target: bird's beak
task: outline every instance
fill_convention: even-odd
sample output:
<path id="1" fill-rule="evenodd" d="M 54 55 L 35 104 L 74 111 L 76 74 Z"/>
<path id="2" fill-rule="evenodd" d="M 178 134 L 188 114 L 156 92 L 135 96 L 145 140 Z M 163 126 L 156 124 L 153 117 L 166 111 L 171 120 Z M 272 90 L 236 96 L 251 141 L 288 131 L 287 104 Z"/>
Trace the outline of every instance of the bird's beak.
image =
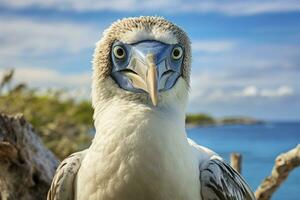
<path id="1" fill-rule="evenodd" d="M 148 69 L 146 77 L 147 77 L 146 82 L 147 86 L 147 90 L 150 96 L 152 102 L 154 106 L 156 106 L 158 102 L 158 91 L 157 74 L 157 66 L 156 66 L 154 61 L 155 59 L 153 54 L 148 54 L 146 58 L 147 60 Z"/>
<path id="2" fill-rule="evenodd" d="M 145 58 L 145 62 L 141 62 L 137 59 L 133 59 L 133 61 L 130 66 L 130 70 L 126 70 L 123 72 L 130 80 L 133 86 L 138 89 L 141 89 L 148 93 L 151 99 L 153 105 L 156 106 L 158 103 L 158 72 L 157 67 L 155 63 L 155 57 L 152 53 L 148 53 Z"/>

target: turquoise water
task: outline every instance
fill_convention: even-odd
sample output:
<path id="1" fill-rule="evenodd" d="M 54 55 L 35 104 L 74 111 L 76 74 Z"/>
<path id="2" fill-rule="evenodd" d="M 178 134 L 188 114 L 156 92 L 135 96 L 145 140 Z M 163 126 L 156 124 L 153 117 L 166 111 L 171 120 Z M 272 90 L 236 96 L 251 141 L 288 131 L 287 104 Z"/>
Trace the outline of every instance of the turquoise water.
<path id="1" fill-rule="evenodd" d="M 228 126 L 192 128 L 187 130 L 189 137 L 197 142 L 197 143 L 210 148 L 229 161 L 230 153 L 235 152 L 243 154 L 242 170 L 242 174 L 254 191 L 257 187 L 266 176 L 269 175 L 274 164 L 274 161 L 278 154 L 285 152 L 294 147 L 300 143 L 300 123 L 287 122 L 277 123 L 270 123 L 258 125 L 238 125 Z M 296 168 L 290 175 L 288 178 L 274 195 L 272 200 L 300 200 L 300 168 Z"/>

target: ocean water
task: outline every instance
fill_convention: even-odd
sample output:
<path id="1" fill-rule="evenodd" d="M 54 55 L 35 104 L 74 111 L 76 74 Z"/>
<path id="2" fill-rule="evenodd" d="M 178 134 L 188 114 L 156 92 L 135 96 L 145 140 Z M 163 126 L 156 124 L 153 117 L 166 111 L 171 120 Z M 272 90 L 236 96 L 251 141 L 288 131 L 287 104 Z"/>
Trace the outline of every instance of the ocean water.
<path id="1" fill-rule="evenodd" d="M 293 148 L 300 143 L 300 123 L 292 122 L 273 122 L 275 123 L 270 123 L 255 125 L 233 125 L 213 127 L 201 127 L 191 128 L 187 130 L 188 136 L 196 142 L 213 150 L 229 162 L 230 153 L 235 152 L 241 153 L 243 157 L 242 164 L 242 174 L 254 191 L 264 178 L 271 172 L 275 159 L 279 154 L 287 151 Z M 272 200 L 300 200 L 300 167 L 295 169 L 290 174 L 288 178 L 274 194 Z"/>

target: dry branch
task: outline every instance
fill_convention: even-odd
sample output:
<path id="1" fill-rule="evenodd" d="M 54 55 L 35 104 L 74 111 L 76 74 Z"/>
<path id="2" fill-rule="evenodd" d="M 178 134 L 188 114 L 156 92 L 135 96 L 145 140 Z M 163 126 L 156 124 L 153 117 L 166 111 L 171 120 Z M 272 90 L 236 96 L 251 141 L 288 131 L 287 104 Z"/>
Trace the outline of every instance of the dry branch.
<path id="1" fill-rule="evenodd" d="M 300 144 L 298 144 L 298 146 L 291 150 L 278 156 L 275 161 L 275 164 L 272 170 L 271 175 L 266 178 L 265 179 L 258 188 L 255 193 L 256 199 L 259 200 L 269 200 L 274 192 L 277 190 L 282 183 L 288 176 L 291 171 L 296 167 L 300 165 Z"/>
<path id="2" fill-rule="evenodd" d="M 47 191 L 49 189 L 53 175 L 58 164 L 58 161 L 52 153 L 44 147 L 40 139 L 36 135 L 31 125 L 25 121 L 25 119 L 21 116 L 9 117 L 3 114 L 0 114 L 0 200 L 29 200 L 46 199 Z"/>

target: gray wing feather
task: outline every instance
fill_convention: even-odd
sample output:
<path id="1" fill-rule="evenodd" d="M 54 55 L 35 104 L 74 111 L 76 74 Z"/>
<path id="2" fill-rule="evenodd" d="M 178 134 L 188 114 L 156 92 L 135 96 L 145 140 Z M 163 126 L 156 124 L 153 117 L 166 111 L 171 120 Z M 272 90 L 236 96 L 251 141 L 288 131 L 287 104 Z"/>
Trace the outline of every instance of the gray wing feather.
<path id="1" fill-rule="evenodd" d="M 250 188 L 245 181 L 240 175 L 240 174 L 224 162 L 218 159 L 210 159 L 200 171 L 201 192 L 202 200 L 255 200 L 254 195 Z"/>
<path id="2" fill-rule="evenodd" d="M 64 160 L 60 164 L 57 169 L 47 196 L 47 200 L 73 200 L 74 198 L 74 181 L 81 164 L 81 162 L 85 154 L 85 151 L 83 151 L 72 154 Z"/>

